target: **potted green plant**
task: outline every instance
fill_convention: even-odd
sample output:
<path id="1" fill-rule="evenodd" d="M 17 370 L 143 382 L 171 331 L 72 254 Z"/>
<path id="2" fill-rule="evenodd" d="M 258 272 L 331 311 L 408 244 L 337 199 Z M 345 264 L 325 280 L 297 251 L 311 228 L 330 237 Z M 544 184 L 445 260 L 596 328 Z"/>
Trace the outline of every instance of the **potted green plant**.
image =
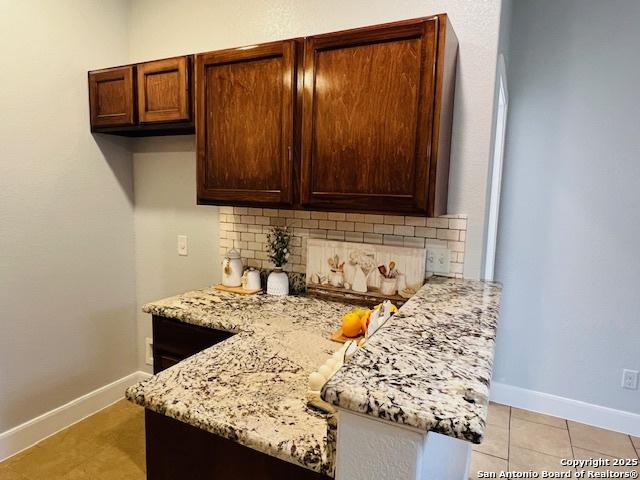
<path id="1" fill-rule="evenodd" d="M 267 249 L 268 255 L 275 268 L 269 275 L 267 281 L 267 293 L 273 295 L 289 295 L 289 283 L 287 274 L 283 271 L 283 267 L 287 262 L 290 255 L 289 246 L 291 237 L 287 227 L 274 226 L 267 235 Z"/>

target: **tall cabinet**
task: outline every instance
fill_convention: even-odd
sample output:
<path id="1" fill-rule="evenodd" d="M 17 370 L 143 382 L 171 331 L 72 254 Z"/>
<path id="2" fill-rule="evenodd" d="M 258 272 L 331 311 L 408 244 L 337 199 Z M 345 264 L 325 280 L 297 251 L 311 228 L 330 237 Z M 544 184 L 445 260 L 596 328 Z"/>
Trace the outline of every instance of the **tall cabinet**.
<path id="1" fill-rule="evenodd" d="M 199 54 L 196 59 L 198 203 L 290 206 L 293 202 L 294 116 L 296 101 L 296 41 L 290 40 L 242 48 Z"/>

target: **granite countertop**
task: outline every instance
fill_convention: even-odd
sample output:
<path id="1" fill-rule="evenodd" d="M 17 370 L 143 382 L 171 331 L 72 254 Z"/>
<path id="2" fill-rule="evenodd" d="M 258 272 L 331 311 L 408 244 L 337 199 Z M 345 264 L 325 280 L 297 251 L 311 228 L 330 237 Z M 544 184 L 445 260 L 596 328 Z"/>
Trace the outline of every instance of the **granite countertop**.
<path id="1" fill-rule="evenodd" d="M 334 474 L 335 436 L 336 423 L 333 417 L 310 408 L 306 403 L 308 376 L 342 345 L 328 339 L 339 326 L 342 316 L 354 306 L 301 296 L 275 297 L 266 295 L 244 296 L 221 292 L 214 289 L 203 289 L 151 303 L 142 307 L 145 312 L 179 320 L 187 323 L 229 331 L 237 334 L 128 389 L 125 394 L 129 400 L 147 408 L 273 456 L 330 476 Z"/>
<path id="2" fill-rule="evenodd" d="M 484 434 L 494 350 L 496 327 L 502 287 L 496 283 L 447 279 L 435 279 L 428 283 L 401 308 L 323 387 L 322 398 L 339 407 L 427 431 L 433 431 L 479 444 Z"/>
<path id="3" fill-rule="evenodd" d="M 147 408 L 276 457 L 331 476 L 335 473 L 336 418 L 308 407 L 306 403 L 308 376 L 342 345 L 328 340 L 352 306 L 305 296 L 244 296 L 204 289 L 150 303 L 142 307 L 145 312 L 201 326 L 229 331 L 235 335 L 128 389 L 125 394 L 129 400 Z M 390 421 L 479 443 L 484 433 L 501 287 L 497 284 L 473 281 L 436 278 L 429 281 L 331 378 L 322 391 L 323 399 L 340 407 Z"/>

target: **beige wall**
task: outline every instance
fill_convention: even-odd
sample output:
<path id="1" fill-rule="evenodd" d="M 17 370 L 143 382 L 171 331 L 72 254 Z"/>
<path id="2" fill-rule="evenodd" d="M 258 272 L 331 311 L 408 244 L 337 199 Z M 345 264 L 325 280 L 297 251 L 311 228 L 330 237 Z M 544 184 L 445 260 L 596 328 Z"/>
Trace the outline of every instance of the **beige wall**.
<path id="1" fill-rule="evenodd" d="M 217 283 L 220 277 L 220 263 L 218 259 L 218 233 L 217 207 L 196 206 L 196 190 L 194 148 L 195 136 L 186 136 L 139 139 L 133 141 L 135 208 L 136 282 L 138 333 L 138 365 L 144 370 L 151 371 L 151 367 L 145 364 L 145 337 L 151 337 L 151 317 L 141 311 L 141 306 L 147 302 L 179 293 Z M 189 256 L 177 256 L 177 235 L 188 235 Z"/>
<path id="2" fill-rule="evenodd" d="M 460 52 L 456 95 L 449 202 L 449 212 L 468 214 L 467 243 L 464 268 L 466 277 L 480 277 L 482 259 L 487 171 L 490 153 L 494 84 L 501 0 L 470 2 L 466 0 L 410 0 L 399 2 L 384 0 L 305 0 L 234 1 L 186 0 L 179 2 L 168 0 L 133 0 L 131 4 L 130 29 L 130 61 L 136 61 L 245 45 L 445 12 L 449 14 L 460 41 Z M 136 233 L 138 304 L 191 288 L 204 286 L 218 279 L 218 237 L 211 234 L 218 224 L 217 207 L 195 207 L 195 155 L 193 145 L 187 145 L 183 139 L 144 139 L 137 144 L 145 144 L 145 154 L 134 153 L 136 196 Z M 193 242 L 205 246 L 200 257 L 192 261 L 199 266 L 188 275 L 189 267 L 177 261 L 175 236 L 179 233 L 187 234 Z M 150 334 L 149 316 L 139 315 L 139 356 L 141 360 L 144 337 Z M 187 179 L 191 187 L 173 191 L 155 188 L 169 186 L 173 177 Z M 182 226 L 172 206 L 174 201 L 184 205 L 182 212 L 190 212 L 192 220 Z M 145 232 L 149 225 L 172 235 L 154 237 Z M 167 277 L 161 281 L 157 277 L 160 273 L 156 268 L 160 263 L 168 267 L 161 273 Z M 140 193 L 144 191 L 144 207 L 140 208 Z M 179 276 L 184 280 L 167 280 Z M 159 155 L 152 154 L 157 148 Z"/>
<path id="3" fill-rule="evenodd" d="M 86 75 L 88 69 L 127 62 L 128 2 L 88 0 L 0 1 L 0 119 L 0 308 L 0 433 L 136 370 L 132 170 L 130 151 L 126 140 L 90 135 Z"/>

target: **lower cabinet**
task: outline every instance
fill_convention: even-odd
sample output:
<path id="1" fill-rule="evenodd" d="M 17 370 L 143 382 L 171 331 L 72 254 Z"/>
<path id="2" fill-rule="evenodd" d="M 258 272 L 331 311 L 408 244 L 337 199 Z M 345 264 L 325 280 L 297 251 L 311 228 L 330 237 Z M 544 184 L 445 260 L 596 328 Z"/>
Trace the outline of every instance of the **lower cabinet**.
<path id="1" fill-rule="evenodd" d="M 154 375 L 172 366 L 188 357 L 224 340 L 233 335 L 229 332 L 187 324 L 173 319 L 154 315 L 152 320 L 153 332 L 153 347 Z"/>
<path id="2" fill-rule="evenodd" d="M 245 480 L 331 480 L 329 477 L 247 447 L 233 441 L 147 409 L 145 413 L 145 424 L 147 480 L 205 480 L 222 479 Z"/>

